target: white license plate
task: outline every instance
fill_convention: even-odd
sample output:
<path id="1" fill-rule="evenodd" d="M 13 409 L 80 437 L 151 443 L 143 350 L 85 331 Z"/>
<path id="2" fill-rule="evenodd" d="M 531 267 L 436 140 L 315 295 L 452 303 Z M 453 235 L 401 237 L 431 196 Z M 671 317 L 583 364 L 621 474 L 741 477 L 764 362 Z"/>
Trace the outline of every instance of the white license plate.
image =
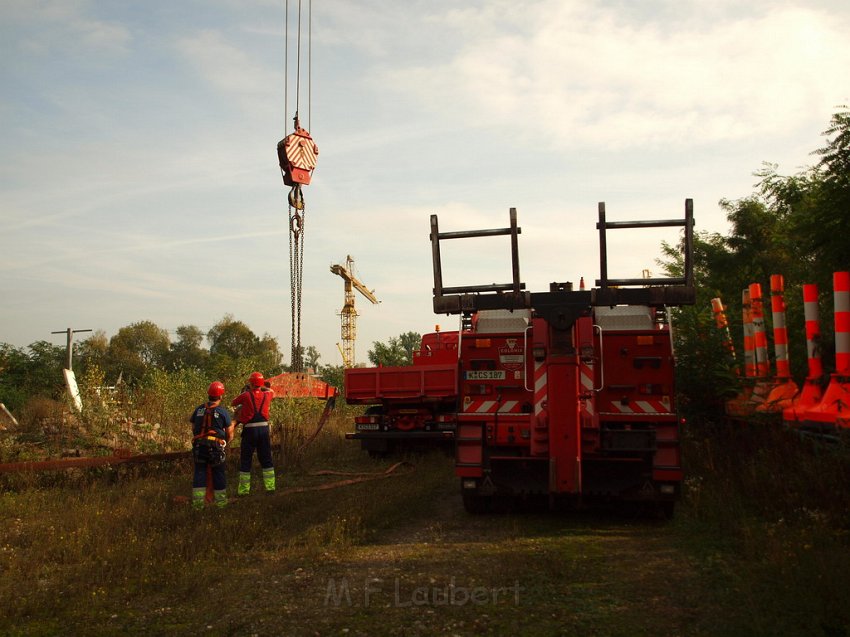
<path id="1" fill-rule="evenodd" d="M 359 431 L 376 431 L 380 429 L 380 425 L 376 423 L 369 424 L 368 422 L 364 424 L 357 424 L 356 427 Z"/>
<path id="2" fill-rule="evenodd" d="M 479 371 L 469 371 L 465 372 L 464 377 L 467 380 L 505 380 L 505 370 L 481 370 Z"/>

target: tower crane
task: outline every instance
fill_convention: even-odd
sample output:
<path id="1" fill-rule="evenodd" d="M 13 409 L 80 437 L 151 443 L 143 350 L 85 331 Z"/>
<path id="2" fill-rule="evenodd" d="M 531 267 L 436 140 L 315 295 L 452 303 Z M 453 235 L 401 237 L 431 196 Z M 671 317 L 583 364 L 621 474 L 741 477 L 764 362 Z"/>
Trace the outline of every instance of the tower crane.
<path id="1" fill-rule="evenodd" d="M 343 345 L 340 351 L 342 355 L 344 367 L 348 368 L 353 366 L 355 362 L 354 358 L 356 335 L 356 317 L 354 288 L 375 305 L 378 301 L 374 294 L 374 290 L 370 291 L 353 273 L 353 258 L 347 254 L 345 265 L 337 264 L 329 266 L 331 272 L 343 278 L 345 294 L 344 305 L 340 313 L 341 323 L 341 334 Z"/>

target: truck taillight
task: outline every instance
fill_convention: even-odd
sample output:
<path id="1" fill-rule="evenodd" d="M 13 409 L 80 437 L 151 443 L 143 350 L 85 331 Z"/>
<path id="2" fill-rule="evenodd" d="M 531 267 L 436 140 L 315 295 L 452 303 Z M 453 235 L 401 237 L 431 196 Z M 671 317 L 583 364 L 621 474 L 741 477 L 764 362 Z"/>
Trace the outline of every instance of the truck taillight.
<path id="1" fill-rule="evenodd" d="M 453 414 L 441 414 L 437 416 L 436 421 L 439 422 L 453 422 L 456 420 L 456 416 Z"/>
<path id="2" fill-rule="evenodd" d="M 378 416 L 358 416 L 354 419 L 356 424 L 377 424 L 380 420 Z"/>

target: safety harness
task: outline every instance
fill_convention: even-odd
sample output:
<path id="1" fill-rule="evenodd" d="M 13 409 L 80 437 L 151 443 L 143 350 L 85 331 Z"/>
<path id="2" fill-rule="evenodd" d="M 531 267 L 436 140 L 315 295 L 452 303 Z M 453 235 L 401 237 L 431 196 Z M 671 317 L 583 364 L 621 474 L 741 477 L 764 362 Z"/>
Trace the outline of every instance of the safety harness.
<path id="1" fill-rule="evenodd" d="M 251 405 L 253 409 L 253 413 L 251 418 L 247 422 L 243 424 L 243 429 L 255 427 L 267 426 L 268 422 L 263 414 L 263 409 L 265 405 L 266 399 L 269 396 L 270 392 L 265 392 L 264 391 L 258 407 L 253 392 L 250 392 Z"/>
<path id="2" fill-rule="evenodd" d="M 226 441 L 213 426 L 214 420 L 215 409 L 206 404 L 202 425 L 200 432 L 193 437 L 193 456 L 196 462 L 201 462 L 209 464 L 211 466 L 217 466 L 224 463 L 225 459 L 225 453 Z"/>

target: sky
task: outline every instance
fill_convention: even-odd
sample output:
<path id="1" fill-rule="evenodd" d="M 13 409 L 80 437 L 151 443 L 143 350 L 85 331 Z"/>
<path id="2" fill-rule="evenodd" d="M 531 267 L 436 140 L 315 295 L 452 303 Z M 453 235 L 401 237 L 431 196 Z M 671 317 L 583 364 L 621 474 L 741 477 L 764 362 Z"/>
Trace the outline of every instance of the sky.
<path id="1" fill-rule="evenodd" d="M 365 362 L 371 345 L 406 332 L 456 328 L 458 318 L 433 314 L 429 217 L 436 213 L 442 231 L 506 227 L 511 206 L 518 210 L 520 275 L 529 291 L 546 291 L 551 281 L 593 282 L 599 275 L 597 204 L 605 201 L 608 220 L 683 218 L 685 198 L 693 198 L 697 231 L 726 233 L 728 226 L 719 202 L 750 196 L 763 162 L 776 163 L 782 175 L 813 165 L 831 115 L 850 100 L 850 4 L 843 0 L 643 0 L 427 0 L 302 0 L 300 74 L 297 63 L 297 2 L 282 0 L 0 0 L 0 340 L 21 348 L 41 339 L 63 345 L 65 328 L 103 330 L 109 338 L 130 323 L 149 319 L 172 334 L 182 324 L 207 330 L 228 314 L 278 339 L 288 363 L 291 326 L 287 195 L 277 162 L 276 143 L 291 131 L 295 108 L 320 149 L 312 184 L 306 187 L 301 344 L 319 348 L 321 365 L 341 365 L 339 312 L 343 304 L 343 281 L 329 270 L 352 255 L 358 277 L 382 302 L 375 306 L 358 296 L 356 361 Z M 509 282 L 511 249 L 506 237 L 447 242 L 442 253 L 446 286 Z M 677 229 L 613 231 L 608 236 L 609 277 L 636 278 L 647 268 L 657 276 L 661 241 L 676 242 Z"/>

